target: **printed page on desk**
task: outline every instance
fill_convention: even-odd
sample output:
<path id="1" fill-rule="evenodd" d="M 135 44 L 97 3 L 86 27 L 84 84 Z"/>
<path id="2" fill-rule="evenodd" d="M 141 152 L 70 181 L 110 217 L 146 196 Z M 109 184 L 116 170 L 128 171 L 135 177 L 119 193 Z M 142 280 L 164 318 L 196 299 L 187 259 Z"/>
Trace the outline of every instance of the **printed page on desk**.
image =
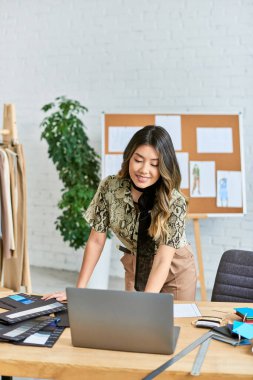
<path id="1" fill-rule="evenodd" d="M 174 318 L 187 317 L 197 317 L 201 316 L 201 314 L 196 304 L 192 303 L 193 304 L 174 304 Z"/>

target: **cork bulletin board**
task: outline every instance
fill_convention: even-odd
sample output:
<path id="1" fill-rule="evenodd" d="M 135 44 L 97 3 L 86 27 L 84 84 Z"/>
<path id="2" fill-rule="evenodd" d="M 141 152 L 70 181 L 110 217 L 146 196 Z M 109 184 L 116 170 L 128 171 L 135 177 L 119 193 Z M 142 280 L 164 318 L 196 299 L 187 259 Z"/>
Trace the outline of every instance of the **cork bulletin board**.
<path id="1" fill-rule="evenodd" d="M 120 168 L 124 149 L 131 137 L 138 129 L 148 125 L 161 125 L 170 133 L 178 159 L 182 177 L 181 191 L 189 198 L 189 214 L 204 214 L 208 216 L 234 216 L 246 213 L 246 203 L 244 178 L 243 149 L 241 127 L 241 114 L 108 114 L 104 113 L 102 119 L 102 175 L 116 174 Z"/>

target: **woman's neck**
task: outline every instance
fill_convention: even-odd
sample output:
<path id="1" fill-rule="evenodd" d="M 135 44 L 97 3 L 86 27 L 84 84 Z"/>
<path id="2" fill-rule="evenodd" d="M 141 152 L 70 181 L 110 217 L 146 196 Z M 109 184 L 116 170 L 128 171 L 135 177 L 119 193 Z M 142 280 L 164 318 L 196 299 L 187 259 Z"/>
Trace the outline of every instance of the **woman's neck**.
<path id="1" fill-rule="evenodd" d="M 133 201 L 137 203 L 139 199 L 142 194 L 142 192 L 140 192 L 137 190 L 132 186 L 131 187 L 131 196 L 132 194 Z"/>
<path id="2" fill-rule="evenodd" d="M 131 194 L 134 202 L 138 202 L 138 201 L 142 194 L 148 194 L 148 193 L 156 191 L 157 188 L 160 184 L 160 177 L 157 182 L 152 185 L 149 186 L 145 188 L 141 188 L 135 185 L 135 184 L 132 179 L 131 182 Z"/>

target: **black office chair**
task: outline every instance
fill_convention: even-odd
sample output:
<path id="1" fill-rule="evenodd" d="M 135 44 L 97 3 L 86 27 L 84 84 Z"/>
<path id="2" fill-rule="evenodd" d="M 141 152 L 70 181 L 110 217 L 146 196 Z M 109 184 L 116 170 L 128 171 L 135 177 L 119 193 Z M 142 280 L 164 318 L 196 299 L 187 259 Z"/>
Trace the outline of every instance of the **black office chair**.
<path id="1" fill-rule="evenodd" d="M 224 252 L 221 258 L 217 272 L 211 299 L 211 301 L 222 302 L 253 302 L 253 251 L 235 250 L 229 250 Z"/>

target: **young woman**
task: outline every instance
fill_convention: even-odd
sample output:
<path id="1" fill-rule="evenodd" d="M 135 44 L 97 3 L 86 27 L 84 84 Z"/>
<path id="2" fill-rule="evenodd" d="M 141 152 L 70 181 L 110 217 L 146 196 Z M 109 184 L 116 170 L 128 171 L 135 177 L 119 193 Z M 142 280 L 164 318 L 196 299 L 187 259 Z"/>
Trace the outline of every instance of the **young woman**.
<path id="1" fill-rule="evenodd" d="M 85 288 L 99 259 L 105 243 L 107 230 L 109 227 L 123 244 L 119 249 L 125 253 L 121 259 L 125 269 L 125 289 L 130 291 L 161 292 L 169 292 L 174 294 L 174 299 L 190 301 L 195 299 L 196 279 L 196 272 L 194 260 L 191 248 L 186 239 L 185 231 L 186 201 L 180 190 L 181 176 L 173 145 L 170 136 L 164 128 L 157 126 L 146 126 L 137 132 L 132 138 L 124 151 L 122 167 L 117 175 L 105 178 L 100 184 L 98 190 L 85 214 L 85 218 L 91 226 L 91 232 L 86 246 L 82 265 L 77 284 L 78 288 Z M 45 299 L 54 298 L 60 301 L 66 299 L 65 291 L 44 296 Z"/>

